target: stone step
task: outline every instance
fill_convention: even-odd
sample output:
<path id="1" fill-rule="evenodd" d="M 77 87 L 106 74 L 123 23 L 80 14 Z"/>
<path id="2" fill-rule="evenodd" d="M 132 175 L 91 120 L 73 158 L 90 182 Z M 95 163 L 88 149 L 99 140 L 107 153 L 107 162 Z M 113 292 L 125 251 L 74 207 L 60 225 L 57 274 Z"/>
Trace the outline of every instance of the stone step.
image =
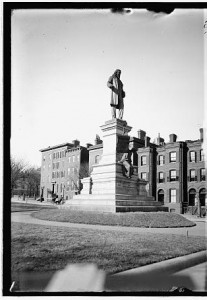
<path id="1" fill-rule="evenodd" d="M 109 205 L 128 206 L 159 206 L 163 205 L 159 202 L 154 201 L 154 199 L 142 197 L 140 195 L 140 197 L 128 199 L 110 199 L 107 197 L 99 197 L 101 198 L 95 197 L 86 197 L 88 198 L 82 197 L 77 197 L 69 200 L 64 204 L 62 205 Z"/>
<path id="2" fill-rule="evenodd" d="M 61 205 L 63 206 L 57 208 L 62 209 L 66 209 L 80 211 L 88 211 L 105 212 L 111 212 L 115 213 L 115 206 L 113 205 L 90 205 L 66 205 L 68 206 Z"/>
<path id="3" fill-rule="evenodd" d="M 105 194 L 101 193 L 103 194 L 83 194 L 77 195 L 73 197 L 73 200 L 90 200 L 95 199 L 102 200 L 100 199 L 109 200 L 132 200 L 143 201 L 145 200 L 150 201 L 154 201 L 154 197 L 150 196 L 137 195 L 121 194 Z"/>
<path id="4" fill-rule="evenodd" d="M 60 209 L 66 209 L 80 211 L 85 211 L 110 212 L 114 213 L 123 212 L 157 212 L 159 211 L 168 212 L 168 208 L 163 206 L 124 206 L 104 205 L 90 205 L 92 206 L 86 205 L 70 205 L 66 206 L 62 205 L 57 207 Z"/>
<path id="5" fill-rule="evenodd" d="M 157 202 L 153 200 L 152 201 L 148 200 L 141 201 L 139 200 L 119 200 L 117 201 L 116 199 L 116 206 L 161 206 L 163 205 L 159 202 Z"/>
<path id="6" fill-rule="evenodd" d="M 144 212 L 158 212 L 160 211 L 167 212 L 169 211 L 168 207 L 160 206 L 161 207 L 157 206 L 117 206 L 116 208 L 116 212 L 139 212 L 137 211 Z"/>

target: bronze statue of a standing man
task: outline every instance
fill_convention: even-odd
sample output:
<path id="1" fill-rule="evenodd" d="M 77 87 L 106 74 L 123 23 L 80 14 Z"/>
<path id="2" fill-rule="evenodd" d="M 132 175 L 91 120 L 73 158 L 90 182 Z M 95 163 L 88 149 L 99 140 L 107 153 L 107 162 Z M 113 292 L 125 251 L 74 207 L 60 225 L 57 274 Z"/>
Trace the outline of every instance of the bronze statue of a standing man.
<path id="1" fill-rule="evenodd" d="M 110 104 L 111 106 L 112 118 L 116 118 L 116 109 L 119 109 L 119 119 L 123 119 L 124 103 L 123 98 L 125 97 L 125 93 L 123 90 L 123 84 L 121 80 L 120 81 L 121 70 L 117 69 L 111 77 L 110 75 L 109 81 L 108 79 L 107 86 L 112 90 L 111 93 L 111 100 Z"/>

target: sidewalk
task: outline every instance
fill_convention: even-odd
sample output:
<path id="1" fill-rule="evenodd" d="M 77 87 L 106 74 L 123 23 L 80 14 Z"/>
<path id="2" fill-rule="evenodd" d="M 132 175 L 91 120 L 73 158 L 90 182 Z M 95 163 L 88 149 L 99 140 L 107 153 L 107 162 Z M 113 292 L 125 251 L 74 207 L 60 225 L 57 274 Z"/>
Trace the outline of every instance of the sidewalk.
<path id="1" fill-rule="evenodd" d="M 207 217 L 197 217 L 197 215 L 184 214 L 183 216 L 187 219 L 194 222 L 207 222 Z"/>
<path id="2" fill-rule="evenodd" d="M 149 228 L 129 227 L 125 227 L 102 225 L 83 224 L 75 223 L 59 222 L 43 220 L 32 218 L 31 215 L 32 211 L 28 212 L 13 212 L 11 216 L 11 220 L 14 222 L 28 223 L 32 224 L 36 224 L 50 226 L 66 227 L 81 228 L 97 230 L 110 230 L 131 232 L 142 233 L 152 233 L 157 234 L 155 233 L 183 235 L 187 237 L 194 236 L 201 236 L 206 237 L 206 233 L 205 228 L 206 223 L 204 222 L 198 222 L 196 226 L 191 227 L 173 228 Z"/>

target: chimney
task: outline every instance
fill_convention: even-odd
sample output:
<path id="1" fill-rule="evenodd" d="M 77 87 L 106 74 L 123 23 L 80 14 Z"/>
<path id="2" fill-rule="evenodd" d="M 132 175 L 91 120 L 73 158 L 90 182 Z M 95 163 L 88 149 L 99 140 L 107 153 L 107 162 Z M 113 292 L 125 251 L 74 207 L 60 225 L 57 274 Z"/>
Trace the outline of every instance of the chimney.
<path id="1" fill-rule="evenodd" d="M 175 134 L 171 134 L 169 135 L 170 141 L 170 143 L 176 142 L 177 139 L 177 135 Z"/>
<path id="2" fill-rule="evenodd" d="M 160 145 L 160 133 L 158 133 L 157 142 L 158 145 Z"/>
<path id="3" fill-rule="evenodd" d="M 138 138 L 142 140 L 145 140 L 146 132 L 140 129 L 139 131 L 138 129 Z"/>
<path id="4" fill-rule="evenodd" d="M 93 145 L 90 143 L 86 143 L 86 148 L 88 148 Z"/>
<path id="5" fill-rule="evenodd" d="M 76 139 L 77 140 L 73 140 L 72 142 L 74 145 L 74 147 L 76 147 L 80 145 L 80 141 Z"/>
<path id="6" fill-rule="evenodd" d="M 95 145 L 102 144 L 103 141 L 100 139 L 99 135 L 96 135 L 95 141 Z"/>
<path id="7" fill-rule="evenodd" d="M 145 147 L 148 147 L 150 142 L 150 137 L 146 136 L 145 137 Z"/>
<path id="8" fill-rule="evenodd" d="M 200 139 L 202 143 L 203 141 L 203 128 L 201 128 L 199 129 L 200 133 Z"/>
<path id="9" fill-rule="evenodd" d="M 157 141 L 157 145 L 164 145 L 164 141 L 165 142 L 163 138 L 160 137 L 160 133 L 158 133 Z"/>

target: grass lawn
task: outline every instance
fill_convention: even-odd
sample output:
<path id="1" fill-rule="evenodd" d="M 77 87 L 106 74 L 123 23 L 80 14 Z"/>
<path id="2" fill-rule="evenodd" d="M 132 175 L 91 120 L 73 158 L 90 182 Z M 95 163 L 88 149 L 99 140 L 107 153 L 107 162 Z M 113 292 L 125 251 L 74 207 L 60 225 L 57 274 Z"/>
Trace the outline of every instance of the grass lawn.
<path id="1" fill-rule="evenodd" d="M 47 211 L 43 210 L 33 213 L 32 216 L 36 218 L 41 219 L 60 222 L 80 223 L 87 224 L 94 224 L 105 225 L 120 226 L 143 227 L 160 228 L 188 227 L 195 226 L 194 222 L 188 220 L 179 214 L 163 212 L 152 212 L 116 213 L 105 213 L 95 212 L 77 211 L 73 211 L 66 209 L 58 209 Z"/>
<path id="2" fill-rule="evenodd" d="M 16 223 L 12 223 L 12 280 L 16 281 L 18 286 L 18 273 L 25 272 L 39 272 L 43 273 L 62 269 L 69 263 L 95 263 L 99 268 L 104 270 L 109 273 L 114 273 L 144 265 L 188 254 L 206 249 L 205 240 L 201 237 L 186 237 L 173 235 L 157 234 L 140 234 L 128 232 L 112 231 L 101 231 L 97 230 L 56 227 L 50 227 L 39 225 Z"/>

